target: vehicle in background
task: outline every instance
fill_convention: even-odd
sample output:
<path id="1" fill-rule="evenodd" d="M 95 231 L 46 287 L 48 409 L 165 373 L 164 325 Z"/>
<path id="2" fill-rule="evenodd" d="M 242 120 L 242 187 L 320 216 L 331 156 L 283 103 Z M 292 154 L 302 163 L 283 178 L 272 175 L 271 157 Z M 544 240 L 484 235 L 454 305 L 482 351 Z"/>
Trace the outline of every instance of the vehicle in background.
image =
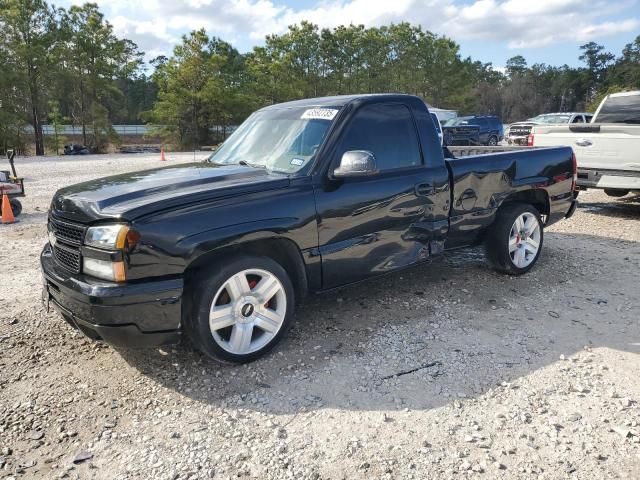
<path id="1" fill-rule="evenodd" d="M 14 160 L 16 153 L 14 149 L 8 149 L 6 152 L 11 171 L 0 171 L 0 196 L 7 195 L 12 212 L 15 217 L 19 216 L 22 211 L 22 205 L 18 198 L 25 196 L 24 185 L 24 178 L 17 176 Z M 0 214 L 2 216 L 2 204 L 4 203 L 0 197 Z"/>
<path id="2" fill-rule="evenodd" d="M 577 183 L 580 189 L 595 188 L 604 189 L 605 193 L 613 197 L 623 196 L 632 191 L 640 191 L 640 91 L 610 94 L 601 102 L 590 124 L 548 125 L 535 125 L 529 137 L 528 145 L 533 146 L 552 146 L 567 145 L 574 149 L 578 164 L 578 178 Z"/>
<path id="3" fill-rule="evenodd" d="M 434 113 L 430 113 L 432 119 L 440 141 L 440 145 L 444 145 L 443 142 L 443 138 L 442 127 L 440 122 L 436 114 Z"/>
<path id="4" fill-rule="evenodd" d="M 444 143 L 447 145 L 479 145 L 496 146 L 504 137 L 503 125 L 500 119 L 494 116 L 466 116 L 448 120 L 443 127 Z"/>
<path id="5" fill-rule="evenodd" d="M 86 146 L 77 144 L 70 144 L 64 146 L 64 155 L 83 155 L 90 154 L 90 151 Z"/>
<path id="6" fill-rule="evenodd" d="M 533 126 L 536 125 L 552 125 L 561 124 L 588 123 L 592 120 L 593 114 L 580 112 L 568 112 L 566 113 L 554 113 L 542 114 L 521 122 L 516 122 L 510 125 L 506 134 L 506 138 L 509 145 L 527 145 L 527 140 Z"/>
<path id="7" fill-rule="evenodd" d="M 436 107 L 432 105 L 426 104 L 428 109 L 431 113 L 436 115 L 436 116 L 442 125 L 448 120 L 453 119 L 458 117 L 458 111 L 454 110 L 445 109 Z"/>
<path id="8" fill-rule="evenodd" d="M 575 162 L 571 147 L 526 149 L 494 154 L 488 146 L 488 154 L 446 159 L 429 111 L 422 99 L 412 95 L 382 94 L 317 98 L 272 105 L 253 113 L 206 162 L 178 165 L 93 180 L 59 190 L 52 200 L 48 220 L 49 240 L 41 254 L 44 305 L 54 304 L 69 323 L 91 338 L 122 346 L 150 346 L 176 342 L 183 333 L 205 354 L 224 361 L 249 362 L 270 350 L 292 325 L 295 306 L 307 293 L 324 291 L 416 265 L 448 250 L 483 244 L 493 268 L 511 275 L 524 274 L 534 266 L 542 251 L 544 227 L 572 215 L 577 205 L 574 198 Z"/>

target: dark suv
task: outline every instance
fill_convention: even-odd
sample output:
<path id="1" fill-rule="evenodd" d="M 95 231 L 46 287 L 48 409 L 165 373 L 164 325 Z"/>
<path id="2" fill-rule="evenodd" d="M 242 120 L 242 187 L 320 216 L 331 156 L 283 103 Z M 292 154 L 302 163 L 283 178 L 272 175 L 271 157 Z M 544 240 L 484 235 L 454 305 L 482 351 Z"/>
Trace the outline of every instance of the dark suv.
<path id="1" fill-rule="evenodd" d="M 443 128 L 444 142 L 447 145 L 462 145 L 477 144 L 494 146 L 504 139 L 504 131 L 502 122 L 497 116 L 466 116 L 452 119 L 447 121 Z"/>

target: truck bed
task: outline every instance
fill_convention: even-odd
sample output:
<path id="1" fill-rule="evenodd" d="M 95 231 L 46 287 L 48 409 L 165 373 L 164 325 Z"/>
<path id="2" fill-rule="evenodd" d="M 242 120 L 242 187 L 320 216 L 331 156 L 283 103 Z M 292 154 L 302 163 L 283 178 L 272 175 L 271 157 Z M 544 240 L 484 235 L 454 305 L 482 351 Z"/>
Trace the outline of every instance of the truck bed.
<path id="1" fill-rule="evenodd" d="M 459 155 L 455 158 L 447 158 L 446 163 L 451 175 L 451 214 L 448 248 L 469 243 L 468 235 L 483 231 L 485 227 L 493 221 L 496 210 L 505 198 L 524 192 L 532 197 L 540 204 L 541 214 L 545 215 L 547 225 L 564 218 L 573 200 L 571 185 L 573 180 L 573 153 L 570 147 L 531 148 L 525 147 L 498 147 L 462 147 L 448 149 L 453 153 Z"/>

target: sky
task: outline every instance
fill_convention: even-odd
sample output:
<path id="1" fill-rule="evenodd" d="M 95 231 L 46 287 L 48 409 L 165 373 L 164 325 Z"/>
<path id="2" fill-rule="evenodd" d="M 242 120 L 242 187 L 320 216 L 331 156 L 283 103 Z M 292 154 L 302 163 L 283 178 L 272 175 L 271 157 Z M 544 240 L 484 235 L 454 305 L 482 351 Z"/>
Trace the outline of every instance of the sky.
<path id="1" fill-rule="evenodd" d="M 250 51 L 253 46 L 263 44 L 265 35 L 285 32 L 288 25 L 307 19 L 323 28 L 352 23 L 375 26 L 406 21 L 438 34 L 448 36 L 461 45 L 461 54 L 483 62 L 490 62 L 498 69 L 503 68 L 508 58 L 520 54 L 530 63 L 578 66 L 579 45 L 594 40 L 616 55 L 640 33 L 640 0 L 298 0 L 94 0 L 119 35 L 133 40 L 149 59 L 161 54 L 169 55 L 182 35 L 194 29 L 205 28 L 210 36 L 217 36 L 231 43 L 241 52 Z M 66 7 L 83 1 L 64 0 L 55 4 Z"/>

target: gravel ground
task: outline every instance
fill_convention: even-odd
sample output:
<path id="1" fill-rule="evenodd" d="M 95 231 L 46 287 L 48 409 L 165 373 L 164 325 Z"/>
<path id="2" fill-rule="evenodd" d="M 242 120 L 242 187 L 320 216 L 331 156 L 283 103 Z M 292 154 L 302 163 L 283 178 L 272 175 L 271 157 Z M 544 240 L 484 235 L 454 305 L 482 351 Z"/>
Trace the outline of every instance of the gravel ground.
<path id="1" fill-rule="evenodd" d="M 298 310 L 296 323 L 285 341 L 268 357 L 247 366 L 220 366 L 186 346 L 142 351 L 120 351 L 88 341 L 69 327 L 56 313 L 45 314 L 40 305 L 39 251 L 46 240 L 46 211 L 52 194 L 58 187 L 96 177 L 160 165 L 156 155 L 34 159 L 18 159 L 17 168 L 26 178 L 27 197 L 19 224 L 0 226 L 2 277 L 0 284 L 0 478 L 191 479 L 221 478 L 366 479 L 486 478 L 561 479 L 640 478 L 640 288 L 640 196 L 614 200 L 597 191 L 583 192 L 576 216 L 547 229 L 543 254 L 535 270 L 517 279 L 490 271 L 480 249 L 453 253 L 406 272 L 307 300 Z M 170 155 L 168 164 L 190 161 L 193 155 Z"/>

